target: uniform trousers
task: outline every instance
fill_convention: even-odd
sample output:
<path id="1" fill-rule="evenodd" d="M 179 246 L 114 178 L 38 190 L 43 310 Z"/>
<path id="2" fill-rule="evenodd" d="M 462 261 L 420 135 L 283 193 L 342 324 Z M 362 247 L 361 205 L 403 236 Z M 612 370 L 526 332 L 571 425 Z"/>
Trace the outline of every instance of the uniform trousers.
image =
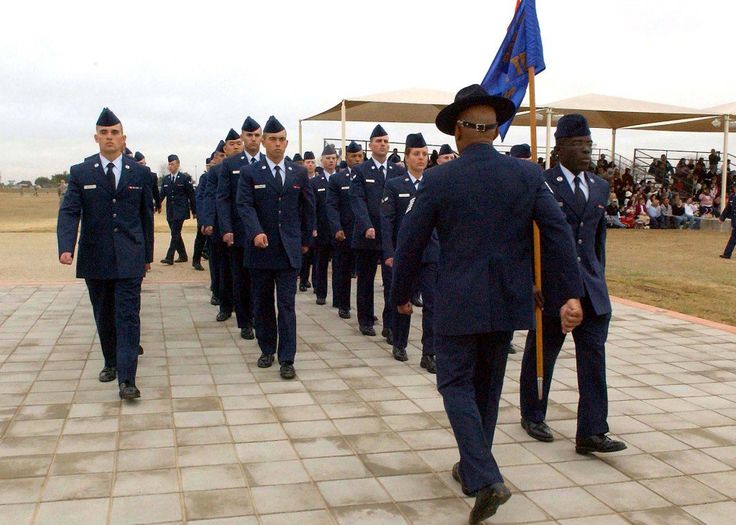
<path id="1" fill-rule="evenodd" d="M 329 263 L 332 257 L 333 249 L 331 245 L 317 244 L 314 249 L 314 265 L 312 275 L 312 283 L 315 293 L 318 298 L 327 298 L 328 269 Z M 334 302 L 334 264 L 333 267 L 333 275 L 332 279 L 333 291 L 333 304 Z"/>
<path id="2" fill-rule="evenodd" d="M 310 247 L 307 253 L 302 254 L 302 263 L 301 268 L 299 274 L 299 278 L 300 284 L 306 284 L 310 279 L 310 271 L 313 272 L 312 267 L 314 248 Z M 314 275 L 311 277 L 314 278 Z"/>
<path id="3" fill-rule="evenodd" d="M 193 250 L 193 255 L 192 259 L 193 263 L 196 262 L 201 262 L 202 254 L 204 250 L 207 238 L 202 232 L 198 230 L 195 238 Z"/>
<path id="4" fill-rule="evenodd" d="M 492 447 L 508 353 L 507 348 L 514 332 L 492 332 L 488 333 L 454 336 L 435 334 L 437 381 L 438 389 L 442 396 L 445 408 L 457 442 L 460 455 L 459 472 L 465 486 L 474 492 L 492 484 L 503 481 L 498 465 L 492 453 Z"/>
<path id="5" fill-rule="evenodd" d="M 357 307 L 358 319 L 360 326 L 372 327 L 374 323 L 374 283 L 378 265 L 381 259 L 381 252 L 376 250 L 355 250 L 357 281 L 356 303 Z M 384 285 L 384 307 L 382 315 L 383 326 L 391 329 L 393 317 L 393 310 L 390 306 L 390 296 L 391 268 L 381 263 L 382 277 Z"/>
<path id="6" fill-rule="evenodd" d="M 588 299 L 584 297 L 581 301 L 584 315 L 582 323 L 572 331 L 575 347 L 579 396 L 577 415 L 577 438 L 584 438 L 609 432 L 609 427 L 607 422 L 608 406 L 605 360 L 605 346 L 611 314 L 597 315 Z M 520 380 L 520 396 L 521 414 L 524 419 L 537 423 L 545 420 L 550 389 L 555 363 L 566 337 L 561 330 L 560 318 L 552 315 L 543 315 L 543 362 L 544 366 L 543 399 L 538 400 L 536 373 L 535 331 L 529 331 L 523 356 Z"/>
<path id="7" fill-rule="evenodd" d="M 249 270 L 243 266 L 244 248 L 236 245 L 227 248 L 232 296 L 232 304 L 235 311 L 238 328 L 249 328 L 253 326 L 253 303 L 251 285 L 251 279 Z"/>
<path id="8" fill-rule="evenodd" d="M 124 279 L 86 279 L 87 286 L 103 354 L 105 367 L 117 368 L 117 375 L 119 383 L 127 382 L 135 386 L 138 353 L 140 341 L 140 314 L 142 277 Z"/>
<path id="9" fill-rule="evenodd" d="M 332 273 L 333 271 L 333 295 L 336 308 L 343 310 L 350 310 L 352 275 L 354 264 L 354 260 L 353 251 L 347 247 L 335 247 L 334 250 Z"/>
<path id="10" fill-rule="evenodd" d="M 727 257 L 731 257 L 736 246 L 736 228 L 732 227 L 732 231 L 726 246 L 723 253 Z"/>
<path id="11" fill-rule="evenodd" d="M 417 280 L 417 287 L 423 298 L 422 319 L 422 355 L 435 355 L 433 327 L 434 302 L 435 298 L 435 288 L 437 276 L 437 263 L 423 263 L 420 268 Z M 411 315 L 400 314 L 397 312 L 394 316 L 392 334 L 393 342 L 393 346 L 404 349 L 407 347 L 411 321 Z"/>
<path id="12" fill-rule="evenodd" d="M 171 239 L 166 258 L 168 260 L 173 260 L 175 252 L 178 253 L 180 258 L 187 258 L 186 250 L 181 233 L 184 221 L 182 220 L 175 220 L 173 221 L 168 221 L 171 233 Z"/>
<path id="13" fill-rule="evenodd" d="M 253 289 L 256 337 L 262 353 L 271 355 L 278 352 L 278 359 L 280 364 L 293 364 L 296 352 L 296 322 L 295 309 L 296 281 L 298 270 L 294 269 L 271 269 L 249 268 Z M 275 295 L 277 312 L 274 305 L 274 291 Z"/>

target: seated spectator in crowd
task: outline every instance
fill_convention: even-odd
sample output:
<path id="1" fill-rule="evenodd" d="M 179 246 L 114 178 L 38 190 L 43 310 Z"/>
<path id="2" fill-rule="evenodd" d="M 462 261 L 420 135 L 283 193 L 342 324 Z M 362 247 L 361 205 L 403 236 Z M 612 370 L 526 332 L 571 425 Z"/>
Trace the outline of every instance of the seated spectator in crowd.
<path id="1" fill-rule="evenodd" d="M 720 154 L 714 150 L 716 149 L 711 149 L 709 157 L 709 166 L 708 171 L 713 174 L 717 173 L 717 168 L 718 164 L 721 160 Z"/>
<path id="2" fill-rule="evenodd" d="M 606 208 L 607 220 L 607 226 L 614 228 L 627 228 L 628 226 L 621 222 L 621 218 L 619 206 L 618 201 L 613 193 L 611 195 L 610 202 Z"/>
<path id="3" fill-rule="evenodd" d="M 687 228 L 694 224 L 695 217 L 686 215 L 685 210 L 685 205 L 679 195 L 675 195 L 672 205 L 672 218 L 674 226 L 677 229 Z"/>
<path id="4" fill-rule="evenodd" d="M 670 200 L 668 196 L 662 196 L 660 209 L 663 220 L 663 228 L 674 228 L 673 209 L 670 203 Z"/>
<path id="5" fill-rule="evenodd" d="M 606 158 L 605 154 L 600 154 L 599 159 L 598 159 L 596 164 L 596 168 L 602 168 L 605 170 L 608 168 L 609 164 Z"/>
<path id="6" fill-rule="evenodd" d="M 646 203 L 646 212 L 649 218 L 649 225 L 650 229 L 662 229 L 665 225 L 665 221 L 662 212 L 660 202 L 655 195 Z"/>
<path id="7" fill-rule="evenodd" d="M 714 202 L 715 192 L 711 188 L 709 183 L 705 183 L 700 191 L 698 195 L 698 199 L 700 203 L 700 216 L 703 217 L 712 215 Z"/>
<path id="8" fill-rule="evenodd" d="M 622 175 L 622 179 L 624 183 L 624 184 L 628 184 L 633 185 L 634 183 L 633 175 L 631 173 L 631 169 L 629 168 L 625 168 L 624 174 Z"/>
<path id="9" fill-rule="evenodd" d="M 650 221 L 649 217 L 647 213 L 646 204 L 646 200 L 645 195 L 637 194 L 635 199 L 633 208 L 634 226 L 636 228 L 643 228 L 648 227 Z"/>
<path id="10" fill-rule="evenodd" d="M 697 205 L 693 203 L 693 197 L 688 197 L 684 206 L 686 219 L 685 219 L 692 229 L 700 229 L 700 217 L 696 215 L 697 209 Z"/>

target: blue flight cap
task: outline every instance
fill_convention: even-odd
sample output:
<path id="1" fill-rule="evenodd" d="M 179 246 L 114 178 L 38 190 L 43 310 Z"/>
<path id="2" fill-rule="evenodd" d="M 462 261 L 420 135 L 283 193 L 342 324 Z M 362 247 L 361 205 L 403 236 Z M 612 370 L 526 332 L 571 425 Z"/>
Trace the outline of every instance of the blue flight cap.
<path id="1" fill-rule="evenodd" d="M 315 158 L 315 156 L 313 152 L 311 151 L 305 151 L 304 156 L 304 160 L 314 160 Z"/>
<path id="2" fill-rule="evenodd" d="M 347 161 L 343 160 L 344 161 L 341 161 L 338 167 L 338 169 L 342 170 L 347 168 L 348 166 Z"/>
<path id="3" fill-rule="evenodd" d="M 351 141 L 346 148 L 346 152 L 349 153 L 357 153 L 362 151 L 362 146 L 356 142 L 355 141 Z"/>
<path id="4" fill-rule="evenodd" d="M 237 140 L 240 139 L 240 134 L 238 134 L 235 130 L 231 128 L 226 136 L 225 141 Z"/>
<path id="5" fill-rule="evenodd" d="M 126 146 L 124 152 L 125 155 L 130 156 L 134 153 Z"/>
<path id="6" fill-rule="evenodd" d="M 142 152 L 136 151 L 134 155 L 135 160 L 139 162 L 142 160 L 144 160 L 145 156 L 141 153 Z"/>
<path id="7" fill-rule="evenodd" d="M 303 159 L 299 152 L 293 155 L 292 161 L 294 162 L 303 161 Z"/>
<path id="8" fill-rule="evenodd" d="M 97 120 L 96 125 L 106 127 L 113 126 L 121 123 L 117 116 L 108 108 L 104 107 Z"/>
<path id="9" fill-rule="evenodd" d="M 371 133 L 370 138 L 371 139 L 378 137 L 388 136 L 388 134 L 380 124 L 377 124 Z"/>
<path id="10" fill-rule="evenodd" d="M 215 152 L 224 153 L 224 148 L 225 142 L 222 140 L 220 140 L 215 150 Z"/>
<path id="11" fill-rule="evenodd" d="M 531 158 L 531 150 L 529 144 L 523 143 L 525 144 L 519 144 L 512 146 L 509 153 L 511 157 L 523 159 L 527 159 Z"/>
<path id="12" fill-rule="evenodd" d="M 210 164 L 212 160 L 212 157 L 207 157 L 205 163 L 206 164 Z"/>
<path id="13" fill-rule="evenodd" d="M 572 137 L 583 137 L 591 135 L 587 120 L 582 114 L 568 114 L 560 118 L 554 135 L 556 139 Z"/>
<path id="14" fill-rule="evenodd" d="M 260 124 L 252 118 L 248 116 L 243 123 L 242 127 L 242 131 L 250 132 L 254 132 L 260 128 Z"/>
<path id="15" fill-rule="evenodd" d="M 443 155 L 452 154 L 454 153 L 452 149 L 449 145 L 450 144 L 442 144 L 438 154 L 441 156 Z"/>
<path id="16" fill-rule="evenodd" d="M 321 155 L 323 156 L 332 155 L 336 155 L 336 152 L 335 147 L 331 144 L 327 144 L 324 148 Z"/>
<path id="17" fill-rule="evenodd" d="M 172 154 L 168 156 L 168 160 L 169 164 L 170 162 L 179 161 L 179 159 L 177 155 L 176 154 Z"/>
<path id="18" fill-rule="evenodd" d="M 421 148 L 427 146 L 426 142 L 421 133 L 417 133 L 413 134 L 407 134 L 406 141 L 405 145 L 407 149 L 412 148 Z"/>
<path id="19" fill-rule="evenodd" d="M 271 115 L 263 129 L 263 133 L 279 133 L 285 129 L 281 123 L 272 115 Z"/>

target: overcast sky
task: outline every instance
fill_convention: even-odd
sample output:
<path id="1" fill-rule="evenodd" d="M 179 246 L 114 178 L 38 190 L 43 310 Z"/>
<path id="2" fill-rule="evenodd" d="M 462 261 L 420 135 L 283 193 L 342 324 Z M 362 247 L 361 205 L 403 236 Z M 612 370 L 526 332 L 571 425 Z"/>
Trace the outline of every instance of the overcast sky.
<path id="1" fill-rule="evenodd" d="M 289 131 L 289 155 L 298 150 L 298 120 L 327 109 L 347 97 L 415 87 L 453 91 L 482 79 L 502 40 L 513 13 L 515 0 L 401 2 L 380 0 L 366 2 L 322 1 L 161 2 L 131 0 L 124 2 L 35 2 L 3 1 L 0 42 L 0 173 L 4 182 L 60 173 L 95 151 L 94 124 L 102 107 L 107 105 L 122 119 L 131 149 L 144 152 L 151 167 L 157 172 L 169 153 L 179 153 L 184 171 L 202 173 L 204 159 L 231 127 L 238 130 L 247 114 L 264 124 L 270 114 L 276 115 Z M 537 104 L 591 92 L 699 108 L 735 101 L 736 74 L 732 62 L 733 39 L 717 23 L 734 21 L 734 2 L 711 0 L 537 0 L 547 70 L 537 77 Z M 722 135 L 622 131 L 618 133 L 617 150 L 630 157 L 635 147 L 690 149 L 722 149 Z M 323 137 L 339 137 L 340 123 L 304 123 L 304 149 L 321 150 Z M 431 125 L 385 125 L 392 140 L 403 141 L 407 132 L 422 131 L 430 144 L 448 140 Z M 348 123 L 349 138 L 366 138 L 374 124 Z M 512 127 L 505 143 L 528 142 L 528 130 Z M 593 137 L 599 146 L 610 146 L 610 131 L 594 130 Z"/>

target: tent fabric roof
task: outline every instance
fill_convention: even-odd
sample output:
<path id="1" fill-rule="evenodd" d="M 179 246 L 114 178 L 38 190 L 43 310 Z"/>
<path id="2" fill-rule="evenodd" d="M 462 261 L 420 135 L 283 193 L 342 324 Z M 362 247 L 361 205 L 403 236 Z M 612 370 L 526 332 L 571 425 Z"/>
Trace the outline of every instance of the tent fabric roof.
<path id="1" fill-rule="evenodd" d="M 544 104 L 537 104 L 538 119 L 546 108 L 551 108 L 555 116 L 570 113 L 580 113 L 586 116 L 592 128 L 618 129 L 633 126 L 683 119 L 701 118 L 713 115 L 712 110 L 703 110 L 591 93 Z M 379 122 L 434 123 L 437 113 L 454 100 L 454 94 L 450 92 L 413 88 L 345 99 L 346 121 Z M 341 101 L 334 106 L 303 120 L 341 121 Z M 512 125 L 529 126 L 528 106 L 521 106 Z M 714 130 L 708 120 L 705 124 Z M 732 104 L 732 109 L 736 111 L 736 104 Z M 655 127 L 651 129 L 667 129 L 660 127 Z M 542 120 L 537 123 L 544 125 Z"/>
<path id="2" fill-rule="evenodd" d="M 736 129 L 736 102 L 732 102 L 708 108 L 702 110 L 705 115 L 703 118 L 671 121 L 659 124 L 654 124 L 642 126 L 638 126 L 634 129 L 648 130 L 669 131 L 700 132 L 723 132 L 723 115 L 730 115 L 730 130 Z M 719 125 L 714 125 L 715 121 Z"/>
<path id="3" fill-rule="evenodd" d="M 433 123 L 439 111 L 454 100 L 454 94 L 449 92 L 423 89 L 407 89 L 345 99 L 347 121 L 380 122 Z M 303 120 L 341 121 L 341 108 L 342 100 L 334 106 L 322 112 Z"/>

